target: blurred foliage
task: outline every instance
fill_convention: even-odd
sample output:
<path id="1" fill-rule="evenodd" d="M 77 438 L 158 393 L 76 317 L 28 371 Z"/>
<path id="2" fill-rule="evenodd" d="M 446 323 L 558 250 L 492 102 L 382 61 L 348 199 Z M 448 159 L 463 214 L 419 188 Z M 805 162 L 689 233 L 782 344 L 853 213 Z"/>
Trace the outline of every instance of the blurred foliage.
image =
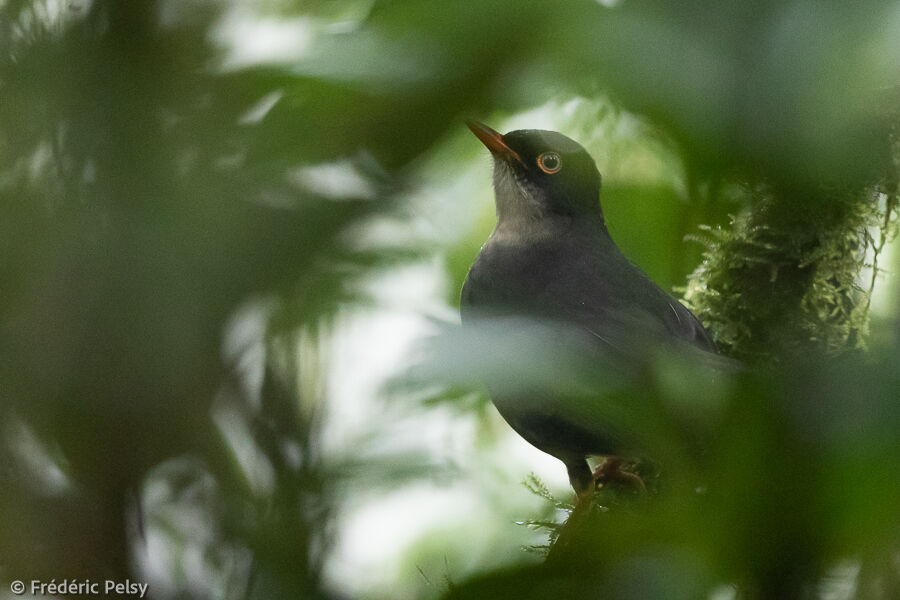
<path id="1" fill-rule="evenodd" d="M 661 468 L 658 490 L 644 503 L 620 503 L 608 496 L 552 565 L 535 565 L 531 553 L 503 554 L 503 529 L 472 526 L 495 536 L 441 551 L 444 535 L 421 541 L 432 557 L 470 558 L 444 585 L 402 588 L 451 597 L 700 598 L 794 598 L 823 596 L 830 581 L 849 582 L 849 597 L 883 599 L 900 597 L 898 524 L 897 299 L 889 296 L 879 323 L 885 343 L 864 354 L 871 300 L 892 252 L 897 196 L 895 132 L 900 84 L 900 13 L 895 2 L 850 3 L 627 0 L 619 3 L 379 1 L 7 0 L 0 3 L 0 257 L 0 575 L 5 579 L 150 578 L 154 597 L 337 597 L 325 575 L 344 501 L 424 473 L 418 457 L 366 454 L 367 440 L 346 439 L 347 454 L 327 453 L 327 341 L 335 315 L 367 300 L 361 280 L 406 258 L 445 253 L 452 296 L 491 224 L 488 176 L 473 163 L 481 147 L 460 127 L 463 116 L 530 126 L 539 119 L 585 142 L 605 174 L 603 200 L 611 230 L 621 246 L 667 288 L 688 281 L 687 296 L 727 353 L 763 365 L 711 386 L 664 357 L 651 357 L 635 390 L 626 382 L 598 407 L 634 433 Z M 484 363 L 498 371 L 523 373 L 546 388 L 587 394 L 563 355 L 550 362 L 522 347 L 520 364 Z M 445 382 L 471 401 L 472 374 L 462 368 L 480 354 L 458 341 L 430 382 L 432 392 Z M 449 190 L 444 207 L 417 199 L 427 188 Z M 703 223 L 705 247 L 683 243 Z M 295 29 L 252 29 L 263 19 Z M 502 491 L 493 490 L 493 504 L 509 509 Z M 265 54 L 279 43 L 295 54 Z"/>
<path id="2" fill-rule="evenodd" d="M 896 593 L 894 568 L 884 562 L 897 554 L 897 520 L 892 507 L 900 492 L 894 481 L 896 462 L 881 462 L 899 451 L 893 431 L 899 417 L 893 395 L 897 388 L 895 359 L 878 365 L 860 358 L 835 361 L 817 355 L 795 360 L 787 372 L 769 370 L 742 374 L 726 397 L 728 407 L 702 457 L 684 459 L 688 454 L 667 453 L 659 488 L 645 499 L 601 489 L 590 517 L 580 523 L 565 547 L 550 549 L 554 560 L 539 568 L 519 568 L 478 578 L 450 593 L 449 598 L 508 597 L 538 598 L 552 590 L 579 598 L 707 597 L 730 590 L 724 597 L 794 598 L 815 597 L 846 561 L 857 566 L 842 578 L 851 591 L 841 597 L 892 598 Z M 854 397 L 854 406 L 848 406 L 849 390 L 866 390 Z M 665 404 L 672 401 L 665 388 L 657 389 Z"/>

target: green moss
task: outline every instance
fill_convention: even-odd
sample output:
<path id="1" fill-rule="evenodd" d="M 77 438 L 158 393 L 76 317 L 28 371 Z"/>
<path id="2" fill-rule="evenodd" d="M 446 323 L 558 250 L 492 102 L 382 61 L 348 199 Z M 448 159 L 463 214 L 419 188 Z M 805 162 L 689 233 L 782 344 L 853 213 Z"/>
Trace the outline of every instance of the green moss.
<path id="1" fill-rule="evenodd" d="M 850 190 L 822 189 L 810 196 L 762 187 L 748 189 L 745 207 L 728 228 L 703 228 L 704 234 L 696 238 L 706 246 L 703 260 L 690 277 L 684 299 L 711 332 L 721 350 L 728 355 L 753 362 L 775 361 L 783 353 L 814 349 L 828 353 L 864 348 L 868 330 L 868 308 L 877 269 L 877 258 L 886 240 L 896 234 L 897 186 L 884 184 L 866 189 Z M 867 278 L 866 269 L 873 269 Z"/>

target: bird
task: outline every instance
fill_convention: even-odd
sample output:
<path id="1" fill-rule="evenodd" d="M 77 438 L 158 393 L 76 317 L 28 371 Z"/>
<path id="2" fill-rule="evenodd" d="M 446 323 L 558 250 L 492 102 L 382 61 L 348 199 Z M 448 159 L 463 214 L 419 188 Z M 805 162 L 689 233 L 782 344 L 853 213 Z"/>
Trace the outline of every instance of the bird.
<path id="1" fill-rule="evenodd" d="M 460 293 L 461 325 L 476 329 L 499 317 L 512 326 L 523 321 L 508 318 L 532 318 L 559 325 L 561 331 L 575 330 L 591 341 L 591 356 L 612 372 L 639 363 L 642 354 L 663 347 L 678 353 L 713 357 L 719 352 L 710 334 L 691 311 L 652 281 L 649 276 L 624 255 L 608 232 L 600 201 L 601 175 L 592 157 L 580 144 L 559 132 L 526 128 L 502 134 L 479 122 L 468 120 L 466 124 L 493 156 L 493 183 L 497 222 L 470 269 Z M 494 390 L 488 384 L 488 392 L 499 413 L 517 433 L 534 446 L 564 462 L 577 499 L 591 497 L 599 479 L 621 477 L 622 453 L 630 450 L 627 432 L 617 431 L 613 423 L 584 416 L 597 413 L 565 397 L 548 397 L 545 392 Z M 586 459 L 592 456 L 610 457 L 593 472 Z"/>

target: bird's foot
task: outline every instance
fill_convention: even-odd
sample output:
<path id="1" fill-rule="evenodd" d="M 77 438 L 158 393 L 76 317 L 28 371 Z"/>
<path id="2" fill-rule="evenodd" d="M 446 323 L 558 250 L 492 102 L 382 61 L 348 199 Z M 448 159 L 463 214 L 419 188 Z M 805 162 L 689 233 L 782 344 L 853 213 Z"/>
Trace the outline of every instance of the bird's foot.
<path id="1" fill-rule="evenodd" d="M 571 512 L 559 529 L 555 540 L 552 540 L 547 560 L 550 564 L 557 562 L 561 556 L 566 556 L 566 550 L 583 524 L 589 517 L 593 509 L 595 488 L 592 480 L 586 479 L 586 485 L 575 487 L 575 496 Z M 589 470 L 585 462 L 584 471 L 589 474 Z"/>
<path id="2" fill-rule="evenodd" d="M 573 508 L 576 513 L 590 508 L 594 502 L 595 486 L 590 487 L 576 492 L 574 497 Z"/>
<path id="3" fill-rule="evenodd" d="M 592 474 L 595 488 L 608 486 L 613 487 L 622 486 L 631 489 L 635 494 L 642 495 L 646 493 L 646 487 L 642 479 L 634 473 L 622 469 L 623 462 L 623 458 L 612 456 L 614 457 L 606 457 L 604 461 L 594 469 Z"/>

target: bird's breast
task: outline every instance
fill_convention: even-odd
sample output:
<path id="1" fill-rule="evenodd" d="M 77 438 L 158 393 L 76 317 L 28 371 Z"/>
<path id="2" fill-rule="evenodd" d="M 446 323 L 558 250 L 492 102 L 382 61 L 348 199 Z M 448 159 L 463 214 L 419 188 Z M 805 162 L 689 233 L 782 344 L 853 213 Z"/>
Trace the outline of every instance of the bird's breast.
<path id="1" fill-rule="evenodd" d="M 556 240 L 552 239 L 531 243 L 509 242 L 502 238 L 491 239 L 482 249 L 467 277 L 461 301 L 464 307 L 464 318 L 467 309 L 488 310 L 492 312 L 523 313 L 558 319 L 574 311 L 579 311 L 586 305 L 614 297 L 610 288 L 613 283 L 595 259 L 595 255 L 567 239 Z"/>

